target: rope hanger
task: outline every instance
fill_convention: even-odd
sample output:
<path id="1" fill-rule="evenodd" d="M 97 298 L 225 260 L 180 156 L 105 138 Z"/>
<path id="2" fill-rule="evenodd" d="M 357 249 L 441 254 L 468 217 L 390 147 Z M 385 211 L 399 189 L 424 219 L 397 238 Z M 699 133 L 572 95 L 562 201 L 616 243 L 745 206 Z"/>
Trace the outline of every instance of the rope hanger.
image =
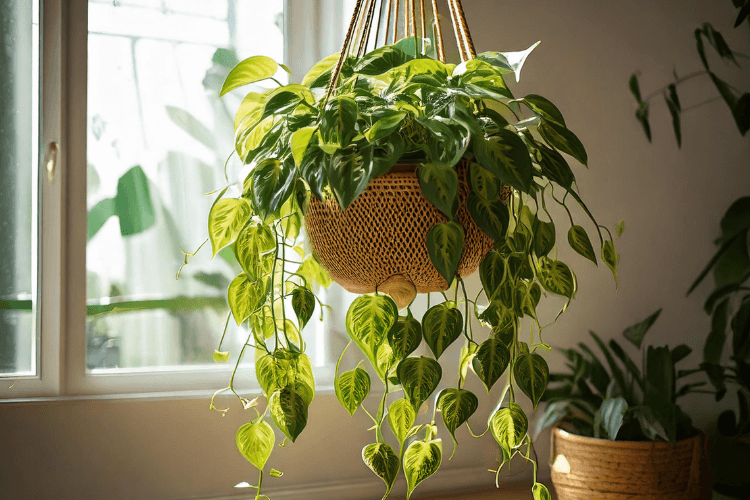
<path id="1" fill-rule="evenodd" d="M 326 102 L 337 84 L 343 63 L 347 56 L 361 57 L 367 52 L 367 48 L 373 41 L 373 49 L 383 45 L 392 44 L 403 38 L 417 37 L 418 27 L 421 40 L 420 52 L 425 55 L 427 29 L 425 0 L 357 0 L 340 55 L 327 90 Z M 476 53 L 460 0 L 447 0 L 449 5 L 453 29 L 462 61 L 473 59 Z M 431 0 L 431 6 L 437 56 L 441 62 L 446 62 L 444 42 L 439 14 L 436 0 Z M 402 30 L 398 30 L 400 13 L 404 14 Z M 376 25 L 374 42 L 371 38 L 373 24 Z M 385 23 L 381 44 L 381 29 Z M 373 21 L 377 10 L 377 22 Z M 385 9 L 385 21 L 383 14 Z"/>

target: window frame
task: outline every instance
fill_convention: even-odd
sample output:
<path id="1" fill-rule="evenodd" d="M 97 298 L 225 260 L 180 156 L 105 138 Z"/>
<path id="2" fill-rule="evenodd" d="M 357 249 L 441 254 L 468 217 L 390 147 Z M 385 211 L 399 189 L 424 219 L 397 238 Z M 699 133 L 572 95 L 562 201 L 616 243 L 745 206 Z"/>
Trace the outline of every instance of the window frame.
<path id="1" fill-rule="evenodd" d="M 6 401 L 42 397 L 108 397 L 119 395 L 162 397 L 166 395 L 192 397 L 209 395 L 227 384 L 233 366 L 206 365 L 140 369 L 116 372 L 86 373 L 86 296 L 87 140 L 88 0 L 37 0 L 41 3 L 40 12 L 40 124 L 40 140 L 37 231 L 38 235 L 37 302 L 37 374 L 33 376 L 0 377 L 0 381 L 11 382 L 0 387 L 0 398 Z M 292 81 L 302 79 L 296 68 L 307 68 L 323 57 L 339 50 L 333 43 L 337 39 L 336 26 L 343 27 L 341 3 L 348 7 L 349 0 L 311 0 L 304 2 L 285 0 L 285 64 L 296 61 Z M 333 373 L 330 367 L 332 346 L 326 345 L 325 366 L 313 368 L 320 389 L 332 389 Z M 49 182 L 44 162 L 44 151 L 52 142 L 61 145 L 53 176 Z M 246 376 L 235 381 L 235 388 L 240 391 L 258 388 L 257 382 Z M 322 29 L 322 8 L 334 13 L 328 25 L 335 24 L 334 29 Z M 334 313 L 323 326 L 328 333 L 335 329 L 329 327 L 340 319 Z M 312 38 L 316 41 L 312 51 L 309 42 Z M 342 299 L 334 293 L 333 300 Z"/>

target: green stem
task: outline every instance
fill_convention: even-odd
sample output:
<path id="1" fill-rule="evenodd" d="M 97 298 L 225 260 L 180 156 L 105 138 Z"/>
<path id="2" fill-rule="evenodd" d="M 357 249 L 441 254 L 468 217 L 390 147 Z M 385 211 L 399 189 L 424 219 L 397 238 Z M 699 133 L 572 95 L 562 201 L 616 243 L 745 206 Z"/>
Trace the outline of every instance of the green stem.
<path id="1" fill-rule="evenodd" d="M 259 480 L 255 499 L 257 500 L 260 499 L 261 495 L 262 482 L 263 476 L 263 469 L 259 470 Z"/>
<path id="2" fill-rule="evenodd" d="M 672 84 L 677 85 L 682 83 L 695 77 L 705 75 L 709 73 L 707 70 L 701 70 L 689 74 L 674 81 Z M 664 91 L 668 90 L 670 84 L 668 84 L 655 90 L 644 99 L 644 102 L 647 102 L 656 96 L 661 95 Z"/>
<path id="3" fill-rule="evenodd" d="M 217 350 L 220 351 L 228 328 L 229 321 L 231 317 L 232 314 L 230 310 L 227 316 L 222 336 L 219 343 Z"/>

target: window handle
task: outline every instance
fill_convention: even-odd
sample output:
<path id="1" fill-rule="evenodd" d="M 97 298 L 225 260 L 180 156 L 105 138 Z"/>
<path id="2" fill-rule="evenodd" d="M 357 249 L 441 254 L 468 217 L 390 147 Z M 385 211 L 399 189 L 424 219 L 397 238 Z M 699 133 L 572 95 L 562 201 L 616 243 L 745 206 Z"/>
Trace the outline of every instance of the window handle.
<path id="1" fill-rule="evenodd" d="M 45 167 L 47 172 L 47 176 L 50 183 L 52 183 L 54 179 L 59 153 L 60 148 L 59 143 L 53 141 L 48 144 L 46 149 L 45 160 Z"/>

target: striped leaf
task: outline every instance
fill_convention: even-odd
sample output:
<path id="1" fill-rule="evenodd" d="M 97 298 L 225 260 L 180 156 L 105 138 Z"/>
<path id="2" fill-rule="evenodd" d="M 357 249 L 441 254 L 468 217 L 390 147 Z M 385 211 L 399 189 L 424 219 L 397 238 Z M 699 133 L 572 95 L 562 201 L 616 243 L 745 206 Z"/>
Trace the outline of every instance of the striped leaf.
<path id="1" fill-rule="evenodd" d="M 419 441 L 413 441 L 404 453 L 403 460 L 403 465 L 407 483 L 407 500 L 409 500 L 415 488 L 423 481 L 435 473 L 440 466 L 442 458 L 442 443 L 440 439 L 427 442 Z"/>
<path id="2" fill-rule="evenodd" d="M 238 326 L 249 317 L 256 308 L 261 305 L 265 297 L 265 283 L 263 280 L 251 281 L 245 273 L 242 273 L 233 279 L 228 288 L 227 296 L 230 309 L 235 320 Z"/>
<path id="3" fill-rule="evenodd" d="M 305 398 L 298 389 L 290 386 L 287 386 L 273 393 L 269 401 L 270 412 L 278 428 L 293 442 L 294 442 L 306 426 L 308 414 L 308 406 L 305 401 Z"/>
<path id="4" fill-rule="evenodd" d="M 444 214 L 449 220 L 453 220 L 455 214 L 458 209 L 459 202 L 458 195 L 458 176 L 455 170 L 450 167 L 439 167 L 432 164 L 424 164 L 419 169 L 419 181 L 422 192 L 429 202 Z"/>
<path id="5" fill-rule="evenodd" d="M 514 449 L 521 445 L 528 431 L 528 419 L 520 406 L 515 403 L 510 403 L 508 407 L 498 409 L 490 419 L 489 426 L 492 434 L 497 442 L 510 457 Z"/>
<path id="6" fill-rule="evenodd" d="M 473 393 L 467 390 L 450 388 L 442 390 L 438 398 L 437 404 L 442 414 L 443 421 L 447 429 L 450 433 L 454 444 L 453 453 L 455 453 L 455 449 L 457 442 L 455 436 L 455 431 L 473 415 L 478 407 L 478 399 Z"/>
<path id="7" fill-rule="evenodd" d="M 400 465 L 400 461 L 398 457 L 391 446 L 385 443 L 372 443 L 363 448 L 362 453 L 362 457 L 365 464 L 379 477 L 385 482 L 387 489 L 383 498 L 384 499 L 389 495 L 399 471 Z"/>
<path id="8" fill-rule="evenodd" d="M 493 336 L 483 342 L 479 347 L 472 361 L 472 366 L 476 374 L 482 381 L 488 393 L 494 384 L 506 369 L 510 361 L 510 352 L 508 348 L 501 338 Z"/>
<path id="9" fill-rule="evenodd" d="M 378 350 L 385 340 L 388 332 L 397 320 L 398 314 L 397 306 L 391 298 L 386 295 L 363 295 L 354 300 L 347 313 L 346 320 L 346 329 L 351 339 L 355 342 L 377 370 L 382 379 L 385 374 L 378 368 Z"/>
<path id="10" fill-rule="evenodd" d="M 208 231 L 212 247 L 213 257 L 221 250 L 235 240 L 241 229 L 252 214 L 251 206 L 245 199 L 228 198 L 226 199 L 219 199 L 215 202 L 210 211 L 208 221 Z"/>
<path id="11" fill-rule="evenodd" d="M 233 248 L 236 259 L 249 278 L 254 281 L 271 273 L 275 256 L 276 241 L 274 235 L 268 227 L 257 223 L 249 223 L 239 232 Z"/>
<path id="12" fill-rule="evenodd" d="M 419 321 L 409 315 L 408 317 L 400 317 L 388 332 L 388 342 L 393 352 L 394 359 L 400 360 L 405 358 L 415 350 L 421 342 L 422 338 L 422 328 Z"/>
<path id="13" fill-rule="evenodd" d="M 442 370 L 440 365 L 435 359 L 424 357 L 409 357 L 400 362 L 397 369 L 397 376 L 409 401 L 416 412 L 421 406 L 423 402 L 427 400 L 437 387 L 442 376 Z"/>
<path id="14" fill-rule="evenodd" d="M 430 257 L 432 263 L 438 271 L 450 285 L 453 281 L 458 268 L 464 244 L 464 231 L 462 227 L 455 222 L 448 222 L 439 224 L 431 228 L 427 236 L 427 246 Z"/>
<path id="15" fill-rule="evenodd" d="M 266 421 L 260 421 L 257 423 L 246 423 L 239 428 L 236 434 L 236 445 L 241 454 L 253 465 L 257 468 L 262 471 L 273 449 L 275 442 L 275 436 L 272 428 Z"/>
<path id="16" fill-rule="evenodd" d="M 595 252 L 587 233 L 584 228 L 578 225 L 573 225 L 568 232 L 568 240 L 570 247 L 580 255 L 591 261 L 596 265 L 598 265 Z"/>
<path id="17" fill-rule="evenodd" d="M 564 296 L 572 299 L 576 293 L 577 285 L 575 276 L 567 265 L 560 261 L 553 260 L 546 257 L 541 257 L 537 264 L 537 277 L 544 288 L 549 292 Z"/>
<path id="18" fill-rule="evenodd" d="M 455 307 L 450 306 L 446 303 L 441 303 L 430 308 L 425 314 L 422 320 L 422 332 L 426 342 L 437 360 L 445 350 L 449 346 L 460 336 L 463 326 L 463 318 L 461 312 Z"/>
<path id="19" fill-rule="evenodd" d="M 543 357 L 535 353 L 526 353 L 517 357 L 514 362 L 514 375 L 518 386 L 529 398 L 532 402 L 535 410 L 547 386 L 549 375 L 549 370 L 546 362 Z"/>
<path id="20" fill-rule="evenodd" d="M 390 404 L 388 415 L 388 422 L 392 432 L 398 440 L 401 447 L 408 436 L 409 432 L 413 426 L 416 418 L 416 412 L 414 408 L 407 399 L 399 399 Z"/>
<path id="21" fill-rule="evenodd" d="M 363 369 L 358 367 L 353 370 L 342 373 L 335 379 L 335 391 L 337 398 L 344 408 L 353 416 L 353 415 L 369 393 L 371 384 L 369 374 Z"/>

